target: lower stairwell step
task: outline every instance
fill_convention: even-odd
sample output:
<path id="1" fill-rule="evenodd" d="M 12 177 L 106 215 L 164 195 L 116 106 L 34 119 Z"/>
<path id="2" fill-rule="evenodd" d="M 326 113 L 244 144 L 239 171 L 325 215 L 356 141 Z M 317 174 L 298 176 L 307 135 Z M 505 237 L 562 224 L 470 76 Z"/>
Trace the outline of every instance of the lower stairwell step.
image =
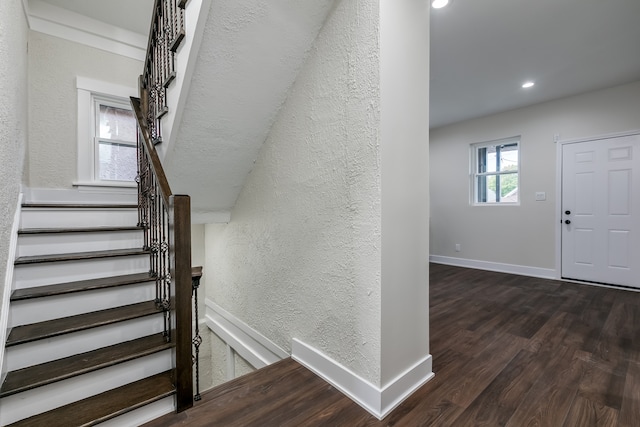
<path id="1" fill-rule="evenodd" d="M 12 328 L 6 342 L 7 347 L 74 332 L 145 316 L 161 313 L 162 311 L 157 308 L 154 301 L 147 301 L 139 303 L 73 316 L 36 323 L 19 326 Z"/>
<path id="2" fill-rule="evenodd" d="M 14 263 L 16 265 L 32 264 L 50 262 L 57 262 L 83 260 L 101 258 L 106 258 L 127 256 L 134 255 L 142 255 L 149 254 L 150 251 L 139 248 L 131 248 L 129 249 L 119 249 L 99 251 L 82 252 L 62 254 L 36 255 L 34 256 L 23 256 L 16 259 Z"/>
<path id="3" fill-rule="evenodd" d="M 153 276 L 146 272 L 140 273 L 116 276 L 62 283 L 14 290 L 11 296 L 11 301 L 18 301 L 37 298 L 86 291 L 126 285 L 154 280 Z"/>
<path id="4" fill-rule="evenodd" d="M 91 397 L 17 422 L 9 425 L 15 427 L 45 427 L 92 426 L 141 407 L 145 405 L 176 393 L 170 370 L 161 373 Z"/>
<path id="5" fill-rule="evenodd" d="M 162 334 L 155 334 L 149 336 L 60 359 L 45 363 L 9 372 L 0 390 L 0 398 L 79 375 L 141 357 L 171 348 L 173 344 L 166 342 Z"/>

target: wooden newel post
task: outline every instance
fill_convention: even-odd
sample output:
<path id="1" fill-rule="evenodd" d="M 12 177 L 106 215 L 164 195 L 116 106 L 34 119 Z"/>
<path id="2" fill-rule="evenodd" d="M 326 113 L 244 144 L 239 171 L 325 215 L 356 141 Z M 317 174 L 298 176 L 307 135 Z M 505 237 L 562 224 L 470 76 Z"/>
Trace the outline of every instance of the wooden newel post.
<path id="1" fill-rule="evenodd" d="M 170 223 L 175 229 L 169 233 L 175 240 L 170 246 L 174 250 L 171 254 L 173 271 L 172 276 L 175 292 L 175 333 L 171 335 L 176 338 L 175 359 L 176 400 L 177 412 L 183 411 L 193 406 L 193 376 L 192 353 L 192 319 L 191 300 L 192 294 L 191 271 L 191 250 L 190 197 L 183 195 L 174 195 L 169 198 L 170 210 Z"/>

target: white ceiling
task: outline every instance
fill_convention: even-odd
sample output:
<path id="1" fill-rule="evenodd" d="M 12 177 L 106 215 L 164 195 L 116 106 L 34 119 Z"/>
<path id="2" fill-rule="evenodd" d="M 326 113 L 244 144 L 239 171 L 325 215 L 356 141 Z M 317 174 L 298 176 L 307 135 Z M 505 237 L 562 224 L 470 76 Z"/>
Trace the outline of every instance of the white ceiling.
<path id="1" fill-rule="evenodd" d="M 444 9 L 432 10 L 431 23 L 431 128 L 562 97 L 633 81 L 640 79 L 640 0 L 454 0 Z M 42 0 L 48 3 L 142 34 L 147 34 L 154 0 Z M 519 86 L 526 79 L 533 79 L 537 86 L 525 91 Z"/>
<path id="2" fill-rule="evenodd" d="M 444 9 L 431 11 L 431 128 L 571 95 L 634 81 L 640 79 L 640 0 L 454 0 Z M 519 86 L 526 80 L 535 80 L 535 87 L 525 90 Z"/>

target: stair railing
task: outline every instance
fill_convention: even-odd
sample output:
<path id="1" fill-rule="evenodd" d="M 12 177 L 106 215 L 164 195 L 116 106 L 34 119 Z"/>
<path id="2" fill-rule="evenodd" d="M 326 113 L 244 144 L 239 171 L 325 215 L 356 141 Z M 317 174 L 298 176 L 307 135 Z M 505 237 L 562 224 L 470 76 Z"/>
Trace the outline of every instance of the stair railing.
<path id="1" fill-rule="evenodd" d="M 152 140 L 140 99 L 131 97 L 131 102 L 138 121 L 138 196 L 139 226 L 144 227 L 144 248 L 150 250 L 151 265 L 150 270 L 156 281 L 155 300 L 158 307 L 164 314 L 164 336 L 167 341 L 175 343 L 175 365 L 174 378 L 176 389 L 177 412 L 181 412 L 193 405 L 193 395 L 192 336 L 191 332 L 192 318 L 191 302 L 192 298 L 190 199 L 188 195 L 176 195 L 172 193 Z"/>
<path id="2" fill-rule="evenodd" d="M 197 290 L 201 274 L 201 269 L 192 276 L 191 263 L 190 196 L 172 194 L 154 144 L 162 142 L 161 118 L 168 112 L 167 89 L 176 76 L 175 66 L 176 52 L 185 35 L 185 8 L 188 0 L 155 0 L 144 67 L 139 83 L 140 99 L 130 99 L 139 124 L 138 149 L 138 191 L 139 221 L 144 230 L 145 247 L 151 251 L 151 272 L 156 278 L 156 304 L 164 313 L 164 333 L 166 340 L 175 343 L 175 379 L 178 412 L 191 407 L 194 401 L 193 376 L 193 363 L 199 372 L 198 356 L 201 340 L 197 320 Z M 195 299 L 196 329 L 192 339 L 191 333 L 192 317 L 192 295 Z M 199 400 L 199 379 L 196 378 L 196 400 Z M 191 350 L 192 344 L 194 348 L 193 356 Z"/>
<path id="3" fill-rule="evenodd" d="M 146 120 L 148 124 L 151 141 L 156 144 L 162 141 L 161 118 L 168 112 L 167 97 L 167 88 L 176 76 L 175 67 L 175 52 L 185 36 L 184 20 L 184 9 L 188 0 L 155 0 L 147 50 L 145 60 L 144 71 L 141 77 L 141 96 Z"/>

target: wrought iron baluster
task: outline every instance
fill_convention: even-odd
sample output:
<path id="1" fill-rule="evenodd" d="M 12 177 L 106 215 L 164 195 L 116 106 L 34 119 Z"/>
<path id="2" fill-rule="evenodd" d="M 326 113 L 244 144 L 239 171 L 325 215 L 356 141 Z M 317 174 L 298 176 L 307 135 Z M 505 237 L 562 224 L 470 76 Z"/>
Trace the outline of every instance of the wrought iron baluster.
<path id="1" fill-rule="evenodd" d="M 198 298 L 198 290 L 200 283 L 200 276 L 192 277 L 192 294 L 195 317 L 194 335 L 192 340 L 194 348 L 193 362 L 195 365 L 195 383 L 196 381 L 194 400 L 197 401 L 201 400 L 201 396 L 199 390 L 199 349 L 202 342 L 202 338 L 199 332 Z"/>
<path id="2" fill-rule="evenodd" d="M 144 244 L 150 255 L 150 273 L 155 280 L 155 304 L 163 313 L 164 337 L 168 342 L 176 342 L 176 390 L 178 412 L 187 408 L 194 402 L 192 379 L 193 357 L 192 345 L 196 347 L 196 360 L 201 340 L 196 324 L 195 338 L 192 334 L 190 321 L 192 312 L 188 290 L 184 285 L 188 283 L 187 271 L 190 266 L 190 202 L 188 196 L 172 194 L 156 151 L 152 145 L 162 142 L 161 118 L 168 112 L 167 88 L 175 76 L 175 53 L 184 37 L 184 10 L 187 0 L 155 0 L 154 12 L 143 73 L 140 79 L 141 101 L 131 98 L 140 128 L 138 151 L 138 173 L 139 195 L 138 223 L 144 229 Z M 196 386 L 196 399 L 200 398 L 198 382 Z M 197 291 L 195 291 L 196 313 L 197 319 Z M 199 367 L 196 361 L 196 372 Z"/>

